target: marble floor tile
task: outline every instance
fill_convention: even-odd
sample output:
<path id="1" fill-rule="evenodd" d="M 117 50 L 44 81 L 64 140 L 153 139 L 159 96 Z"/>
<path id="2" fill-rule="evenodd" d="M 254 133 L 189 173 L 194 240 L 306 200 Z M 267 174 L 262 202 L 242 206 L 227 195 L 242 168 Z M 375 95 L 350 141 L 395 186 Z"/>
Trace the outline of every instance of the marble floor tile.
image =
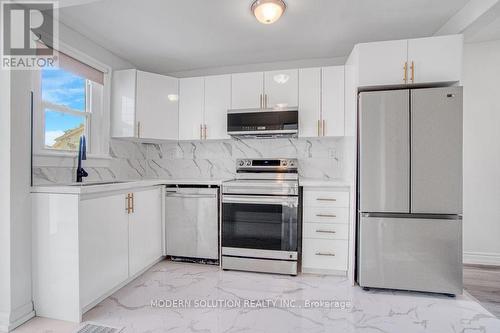
<path id="1" fill-rule="evenodd" d="M 162 261 L 84 315 L 84 320 L 116 327 L 124 327 L 125 333 L 194 332 L 222 332 L 226 333 L 241 332 L 309 332 L 390 332 L 399 333 L 434 332 L 438 333 L 457 332 L 500 332 L 500 320 L 491 314 L 466 293 L 456 298 L 432 294 L 373 290 L 367 292 L 352 286 L 346 278 L 331 276 L 305 274 L 296 277 L 231 271 L 223 271 L 214 266 Z M 53 329 L 54 333 L 73 333 L 69 326 L 67 331 Z M 51 331 L 32 331 L 37 333 Z"/>

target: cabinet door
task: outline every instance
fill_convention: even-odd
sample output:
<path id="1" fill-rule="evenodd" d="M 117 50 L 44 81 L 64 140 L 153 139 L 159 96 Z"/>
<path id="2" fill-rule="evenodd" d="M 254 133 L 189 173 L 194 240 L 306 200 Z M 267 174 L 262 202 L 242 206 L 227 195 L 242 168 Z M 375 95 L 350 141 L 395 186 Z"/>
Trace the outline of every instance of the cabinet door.
<path id="1" fill-rule="evenodd" d="M 452 35 L 446 36 L 414 39 L 408 40 L 408 58 L 409 66 L 414 65 L 413 74 L 413 83 L 450 82 L 461 81 L 463 45 L 463 35 Z M 411 68 L 409 67 L 409 78 L 411 83 L 412 73 Z"/>
<path id="2" fill-rule="evenodd" d="M 194 78 L 188 78 L 180 79 L 180 91 L 179 114 L 179 140 L 198 140 L 202 138 L 202 131 L 201 127 L 203 123 L 204 93 L 204 77 L 196 77 Z"/>
<path id="3" fill-rule="evenodd" d="M 137 77 L 136 94 L 137 98 L 136 105 L 137 136 L 142 138 L 155 139 L 170 139 L 177 140 L 178 136 L 178 102 L 176 98 L 178 94 L 178 79 L 170 77 L 152 73 L 137 71 Z"/>
<path id="4" fill-rule="evenodd" d="M 391 85 L 400 84 L 405 84 L 405 76 L 404 67 L 407 60 L 407 52 L 408 44 L 407 40 L 398 40 L 392 41 L 358 44 L 359 78 L 359 86 Z"/>
<path id="5" fill-rule="evenodd" d="M 122 70 L 113 72 L 112 85 L 112 94 L 111 133 L 111 137 L 136 137 L 135 114 L 135 104 L 136 98 L 135 94 L 136 88 L 136 70 Z"/>
<path id="6" fill-rule="evenodd" d="M 133 211 L 129 215 L 129 275 L 132 276 L 136 274 L 158 259 L 162 256 L 162 192 L 160 188 L 138 191 L 133 193 Z"/>
<path id="7" fill-rule="evenodd" d="M 286 70 L 265 72 L 264 76 L 265 106 L 266 108 L 287 107 L 298 107 L 298 72 L 297 68 L 292 70 Z"/>
<path id="8" fill-rule="evenodd" d="M 97 197 L 81 201 L 79 206 L 80 212 L 79 236 L 80 248 L 80 273 L 81 295 L 80 304 L 83 308 L 108 292 L 128 278 L 128 220 L 126 210 L 126 193 L 122 194 L 104 197 Z"/>
<path id="9" fill-rule="evenodd" d="M 204 123 L 206 126 L 206 139 L 226 139 L 230 137 L 227 134 L 227 112 L 231 107 L 231 75 L 220 75 L 218 76 L 209 76 L 205 78 L 205 102 Z"/>
<path id="10" fill-rule="evenodd" d="M 324 136 L 344 136 L 344 97 L 345 99 L 344 90 L 344 66 L 333 66 L 322 68 L 322 125 L 323 127 L 322 132 Z"/>
<path id="11" fill-rule="evenodd" d="M 246 73 L 232 74 L 232 109 L 236 109 L 261 108 L 261 100 L 263 93 L 263 72 L 253 72 L 251 73 Z"/>
<path id="12" fill-rule="evenodd" d="M 299 137 L 314 137 L 320 135 L 319 130 L 319 126 L 321 107 L 321 68 L 308 68 L 299 70 Z"/>

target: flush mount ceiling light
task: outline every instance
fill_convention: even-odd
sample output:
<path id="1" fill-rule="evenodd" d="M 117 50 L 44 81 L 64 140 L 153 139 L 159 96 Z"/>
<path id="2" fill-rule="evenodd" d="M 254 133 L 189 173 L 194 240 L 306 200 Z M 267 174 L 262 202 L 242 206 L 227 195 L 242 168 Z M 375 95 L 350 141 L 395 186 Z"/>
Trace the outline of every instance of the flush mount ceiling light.
<path id="1" fill-rule="evenodd" d="M 173 101 L 178 101 L 179 97 L 177 94 L 171 94 L 167 95 L 167 97 L 169 100 L 170 101 L 175 102 Z"/>
<path id="2" fill-rule="evenodd" d="M 280 84 L 284 84 L 289 81 L 290 76 L 286 74 L 276 74 L 278 75 L 274 75 L 273 79 L 276 83 Z"/>
<path id="3" fill-rule="evenodd" d="M 258 21 L 264 24 L 271 24 L 277 21 L 281 17 L 284 12 L 286 8 L 286 3 L 282 0 L 257 0 L 252 3 L 251 10 Z"/>

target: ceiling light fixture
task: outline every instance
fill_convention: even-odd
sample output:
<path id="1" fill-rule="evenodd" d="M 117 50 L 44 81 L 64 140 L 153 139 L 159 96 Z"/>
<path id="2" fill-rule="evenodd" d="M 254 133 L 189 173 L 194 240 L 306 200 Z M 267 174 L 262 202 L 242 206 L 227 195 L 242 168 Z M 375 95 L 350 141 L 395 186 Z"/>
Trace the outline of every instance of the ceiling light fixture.
<path id="1" fill-rule="evenodd" d="M 264 24 L 271 24 L 277 21 L 281 17 L 284 12 L 286 8 L 286 3 L 282 0 L 255 0 L 251 6 L 251 10 L 258 21 Z"/>

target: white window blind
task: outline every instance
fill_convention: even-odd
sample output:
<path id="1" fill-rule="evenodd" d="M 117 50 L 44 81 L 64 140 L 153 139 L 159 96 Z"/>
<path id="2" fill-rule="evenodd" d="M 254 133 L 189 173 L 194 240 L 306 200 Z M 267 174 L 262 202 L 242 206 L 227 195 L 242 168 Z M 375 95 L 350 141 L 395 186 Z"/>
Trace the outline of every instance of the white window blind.
<path id="1" fill-rule="evenodd" d="M 104 73 L 96 69 L 73 58 L 59 51 L 55 51 L 58 57 L 59 61 L 59 67 L 74 74 L 89 80 L 103 85 L 104 81 Z"/>

